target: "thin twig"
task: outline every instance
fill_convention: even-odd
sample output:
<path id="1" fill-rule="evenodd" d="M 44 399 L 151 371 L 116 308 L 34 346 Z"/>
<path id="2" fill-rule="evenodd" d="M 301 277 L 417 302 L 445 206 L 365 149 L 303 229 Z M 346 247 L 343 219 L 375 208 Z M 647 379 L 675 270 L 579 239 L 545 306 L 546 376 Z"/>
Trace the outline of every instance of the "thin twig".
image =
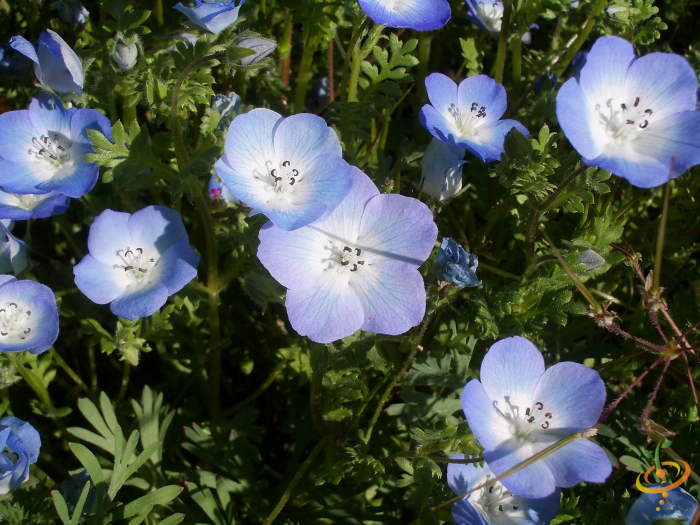
<path id="1" fill-rule="evenodd" d="M 619 404 L 630 391 L 654 368 L 664 359 L 664 356 L 660 356 L 652 365 L 635 379 L 622 393 L 600 416 L 597 423 L 601 423 L 616 409 Z"/>

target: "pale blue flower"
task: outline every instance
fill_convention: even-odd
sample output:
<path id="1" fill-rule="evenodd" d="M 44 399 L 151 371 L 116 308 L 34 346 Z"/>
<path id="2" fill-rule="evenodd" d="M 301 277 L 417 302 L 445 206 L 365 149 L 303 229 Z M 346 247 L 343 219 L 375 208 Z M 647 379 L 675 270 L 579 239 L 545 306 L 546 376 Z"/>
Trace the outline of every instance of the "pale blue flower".
<path id="1" fill-rule="evenodd" d="M 423 31 L 440 29 L 448 22 L 451 16 L 450 6 L 447 0 L 358 0 L 361 8 L 375 23 L 394 28 L 407 28 Z"/>
<path id="2" fill-rule="evenodd" d="M 625 519 L 625 525 L 649 525 L 656 520 L 681 520 L 682 525 L 688 525 L 698 506 L 698 501 L 691 495 L 682 488 L 678 487 L 667 492 L 667 497 L 660 494 L 642 493 L 638 499 L 634 502 Z M 653 484 L 649 488 L 660 488 L 663 484 Z M 664 501 L 663 505 L 659 504 L 660 499 Z"/>
<path id="3" fill-rule="evenodd" d="M 0 456 L 0 494 L 5 494 L 16 489 L 29 478 L 29 465 L 36 463 L 40 452 L 41 442 L 39 434 L 32 425 L 15 417 L 5 417 L 0 420 L 0 449 L 4 451 Z"/>
<path id="4" fill-rule="evenodd" d="M 90 228 L 88 239 L 89 252 L 73 270 L 76 285 L 89 299 L 98 304 L 110 304 L 110 310 L 116 315 L 129 320 L 150 316 L 165 304 L 169 296 L 179 291 L 196 276 L 199 257 L 189 243 L 188 236 L 181 218 L 176 211 L 163 206 L 149 206 L 133 214 L 124 213 L 106 210 L 96 218 Z"/>
<path id="5" fill-rule="evenodd" d="M 557 117 L 562 130 L 587 165 L 599 167 L 628 180 L 635 186 L 643 188 L 656 187 L 680 175 L 691 167 L 700 163 L 700 112 L 696 111 L 698 83 L 697 74 L 685 58 L 675 54 L 651 53 L 637 59 L 632 44 L 618 37 L 601 37 L 595 42 L 580 73 L 580 79 L 570 78 L 561 88 L 557 97 Z"/>
<path id="6" fill-rule="evenodd" d="M 95 164 L 82 161 L 85 155 L 93 152 L 93 146 L 87 134 L 88 129 L 98 130 L 109 137 L 111 133 L 111 126 L 108 119 L 96 110 L 88 109 L 64 108 L 60 101 L 44 93 L 34 99 L 27 110 L 13 111 L 0 115 L 0 186 L 7 192 L 18 194 L 44 194 L 55 191 L 74 198 L 79 198 L 93 188 L 98 178 L 99 170 Z"/>
<path id="7" fill-rule="evenodd" d="M 446 200 L 452 197 L 462 189 L 462 169 L 466 161 L 464 161 L 465 149 L 451 146 L 434 137 L 423 155 L 422 164 L 423 192 L 432 197 L 441 200 Z"/>
<path id="8" fill-rule="evenodd" d="M 0 352 L 17 352 L 26 350 L 33 354 L 39 354 L 49 349 L 57 338 L 59 330 L 59 322 L 56 302 L 54 294 L 48 287 L 30 280 L 17 280 L 14 276 L 0 275 Z"/>
<path id="9" fill-rule="evenodd" d="M 120 41 L 115 47 L 115 51 L 111 54 L 112 58 L 119 68 L 123 70 L 129 70 L 136 64 L 138 57 L 138 48 L 135 42 L 129 45 Z"/>
<path id="10" fill-rule="evenodd" d="M 225 29 L 233 24 L 237 21 L 240 8 L 246 0 L 240 0 L 236 6 L 236 0 L 230 0 L 230 2 L 218 2 L 211 0 L 195 0 L 196 5 L 193 7 L 187 7 L 179 3 L 172 7 L 185 15 L 194 24 L 207 30 L 214 34 L 218 34 Z"/>
<path id="11" fill-rule="evenodd" d="M 217 173 L 231 192 L 242 202 L 253 208 L 253 213 L 264 213 L 277 227 L 287 230 L 292 230 L 309 224 L 332 211 L 348 193 L 352 184 L 352 169 L 341 157 L 342 151 L 338 137 L 322 118 L 309 114 L 299 114 L 284 118 L 271 110 L 259 108 L 234 118 L 228 130 L 225 146 L 225 154 L 214 166 Z"/>
<path id="12" fill-rule="evenodd" d="M 240 96 L 234 92 L 227 95 L 218 94 L 213 97 L 211 104 L 211 108 L 217 111 L 221 117 L 217 126 L 217 129 L 222 129 L 227 128 L 232 120 L 240 110 L 242 106 L 242 101 Z"/>
<path id="13" fill-rule="evenodd" d="M 453 521 L 457 525 L 547 525 L 557 515 L 560 505 L 560 490 L 556 490 L 549 496 L 539 499 L 528 499 L 514 495 L 498 480 L 483 488 L 472 492 L 454 504 L 452 511 Z M 456 495 L 460 495 L 486 483 L 496 477 L 487 464 L 481 467 L 476 464 L 465 464 L 449 463 L 447 470 L 447 480 L 450 487 Z M 454 455 L 451 459 L 464 459 L 464 455 Z"/>
<path id="14" fill-rule="evenodd" d="M 234 45 L 238 47 L 249 49 L 255 51 L 255 54 L 247 56 L 239 60 L 241 65 L 254 65 L 258 63 L 273 52 L 277 47 L 277 43 L 271 40 L 258 36 L 251 35 L 242 37 L 236 40 Z"/>
<path id="15" fill-rule="evenodd" d="M 208 190 L 209 198 L 213 201 L 221 200 L 227 204 L 237 205 L 241 203 L 228 189 L 221 180 L 217 174 L 213 174 L 208 185 Z"/>
<path id="16" fill-rule="evenodd" d="M 10 193 L 0 190 L 0 218 L 18 220 L 25 220 L 33 218 L 43 218 L 64 213 L 68 207 L 70 202 L 70 198 L 60 193 L 55 191 L 44 194 L 16 194 Z"/>
<path id="17" fill-rule="evenodd" d="M 60 94 L 73 93 L 81 95 L 83 86 L 83 73 L 82 62 L 71 48 L 58 34 L 51 30 L 41 34 L 36 48 L 22 36 L 13 36 L 9 44 L 16 50 L 26 56 L 34 62 L 34 70 L 39 83 Z"/>
<path id="18" fill-rule="evenodd" d="M 578 258 L 575 264 L 585 264 L 587 268 L 586 269 L 587 271 L 591 271 L 601 267 L 606 263 L 605 259 L 592 249 L 584 251 L 580 253 Z"/>
<path id="19" fill-rule="evenodd" d="M 459 289 L 466 287 L 474 287 L 482 284 L 475 273 L 478 266 L 478 258 L 474 255 L 467 253 L 461 245 L 457 244 L 453 239 L 445 237 L 442 241 L 441 245 L 438 251 L 434 265 L 437 272 L 437 276 L 438 280 L 454 284 Z"/>
<path id="20" fill-rule="evenodd" d="M 502 0 L 466 0 L 468 9 L 467 18 L 478 27 L 494 35 L 499 35 L 502 27 L 502 20 L 504 9 Z M 529 45 L 532 39 L 529 29 L 521 37 L 522 43 Z M 537 24 L 532 24 L 530 28 L 538 28 Z"/>
<path id="21" fill-rule="evenodd" d="M 28 246 L 22 241 L 14 237 L 11 233 L 14 225 L 14 221 L 6 219 L 0 220 L 0 273 L 5 274 L 12 273 L 16 275 L 22 272 L 27 266 L 27 254 Z"/>
<path id="22" fill-rule="evenodd" d="M 373 182 L 359 169 L 352 167 L 352 190 L 329 217 L 302 228 L 289 232 L 268 223 L 260 232 L 259 259 L 277 281 L 287 288 L 286 307 L 291 325 L 299 333 L 318 343 L 328 343 L 350 335 L 359 330 L 383 334 L 398 335 L 419 324 L 424 317 L 426 306 L 426 294 L 423 279 L 417 268 L 429 257 L 437 235 L 437 230 L 431 211 L 418 200 L 395 194 L 380 194 Z"/>
<path id="23" fill-rule="evenodd" d="M 530 341 L 521 337 L 513 337 L 499 341 L 490 347 L 481 365 L 480 380 L 471 380 L 462 393 L 462 406 L 470 428 L 484 449 L 483 458 L 497 477 L 570 434 L 583 432 L 596 425 L 605 403 L 606 395 L 605 386 L 597 371 L 574 362 L 561 362 L 545 370 L 543 356 Z M 612 468 L 610 461 L 602 447 L 581 436 L 532 464 L 503 479 L 502 484 L 511 492 L 524 498 L 542 498 L 550 495 L 560 488 L 572 487 L 580 482 L 602 483 L 609 477 Z"/>
<path id="24" fill-rule="evenodd" d="M 420 122 L 434 136 L 451 146 L 467 149 L 485 162 L 499 160 L 504 148 L 504 136 L 514 127 L 526 136 L 529 132 L 516 120 L 499 120 L 506 110 L 507 98 L 504 87 L 485 75 L 472 76 L 461 82 L 459 86 L 445 75 L 435 73 L 428 76 L 425 81 L 428 96 L 432 105 L 424 105 L 420 113 Z"/>

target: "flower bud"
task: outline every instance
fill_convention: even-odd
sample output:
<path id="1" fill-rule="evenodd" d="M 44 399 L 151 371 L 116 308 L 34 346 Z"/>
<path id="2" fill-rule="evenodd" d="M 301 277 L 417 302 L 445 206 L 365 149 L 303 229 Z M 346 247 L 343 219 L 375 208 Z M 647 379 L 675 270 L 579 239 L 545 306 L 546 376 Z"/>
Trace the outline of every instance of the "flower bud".
<path id="1" fill-rule="evenodd" d="M 245 36 L 235 42 L 236 47 L 241 47 L 253 50 L 255 54 L 247 56 L 239 60 L 241 65 L 254 65 L 258 63 L 273 52 L 277 47 L 276 42 L 257 36 Z"/>
<path id="2" fill-rule="evenodd" d="M 57 10 L 62 21 L 68 24 L 81 26 L 86 23 L 86 17 L 88 17 L 90 13 L 85 7 L 83 7 L 79 0 L 65 0 L 63 1 L 56 1 L 51 4 L 51 8 Z"/>
<path id="3" fill-rule="evenodd" d="M 454 284 L 459 289 L 466 287 L 475 287 L 481 285 L 482 282 L 477 277 L 475 272 L 478 266 L 478 260 L 476 256 L 468 253 L 451 238 L 443 238 L 442 242 L 437 254 L 433 269 L 437 271 L 437 276 L 438 280 Z"/>
<path id="4" fill-rule="evenodd" d="M 136 43 L 129 45 L 121 42 L 115 45 L 115 50 L 112 54 L 112 57 L 120 69 L 127 70 L 132 68 L 136 63 L 138 55 L 138 49 Z"/>
<path id="5" fill-rule="evenodd" d="M 441 200 L 446 200 L 458 193 L 462 187 L 462 166 L 467 162 L 463 160 L 466 149 L 450 146 L 438 139 L 434 138 L 424 154 L 422 164 L 423 192 L 434 198 Z"/>

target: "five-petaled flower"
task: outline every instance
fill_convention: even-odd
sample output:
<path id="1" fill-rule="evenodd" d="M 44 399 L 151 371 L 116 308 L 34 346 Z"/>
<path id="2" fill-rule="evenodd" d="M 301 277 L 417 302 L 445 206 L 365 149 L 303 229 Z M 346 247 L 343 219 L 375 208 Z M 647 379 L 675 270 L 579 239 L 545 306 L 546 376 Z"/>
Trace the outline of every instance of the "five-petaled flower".
<path id="1" fill-rule="evenodd" d="M 5 417 L 0 420 L 0 447 L 3 451 L 0 455 L 0 494 L 5 494 L 18 488 L 29 476 L 29 466 L 37 461 L 41 445 L 40 435 L 32 425 L 15 417 Z"/>
<path id="2" fill-rule="evenodd" d="M 235 117 L 229 128 L 225 145 L 225 155 L 215 163 L 216 172 L 231 192 L 242 202 L 252 207 L 255 213 L 263 213 L 278 227 L 285 230 L 293 230 L 307 225 L 332 211 L 348 193 L 352 185 L 352 168 L 341 158 L 342 152 L 338 137 L 322 118 L 309 114 L 299 114 L 285 118 L 270 110 L 260 108 Z"/>
<path id="3" fill-rule="evenodd" d="M 478 27 L 494 35 L 499 35 L 501 30 L 504 8 L 502 0 L 466 0 L 468 9 L 467 18 Z M 530 44 L 532 38 L 529 30 L 522 34 L 521 41 L 526 44 Z M 529 28 L 537 28 L 537 24 L 532 24 Z"/>
<path id="4" fill-rule="evenodd" d="M 42 93 L 32 101 L 28 110 L 13 111 L 0 115 L 0 186 L 7 192 L 18 194 L 45 194 L 55 191 L 74 198 L 79 198 L 93 188 L 98 178 L 99 170 L 95 164 L 82 161 L 85 155 L 94 151 L 87 133 L 88 128 L 98 130 L 109 137 L 111 133 L 111 127 L 108 119 L 96 110 L 71 108 L 66 110 L 59 100 Z"/>
<path id="5" fill-rule="evenodd" d="M 476 274 L 476 270 L 478 266 L 478 258 L 474 255 L 467 253 L 462 246 L 458 244 L 452 239 L 447 237 L 443 239 L 435 260 L 434 267 L 437 272 L 437 278 L 441 281 L 452 283 L 459 289 L 466 287 L 473 287 L 482 285 Z"/>
<path id="6" fill-rule="evenodd" d="M 465 148 L 485 162 L 499 160 L 504 148 L 504 136 L 514 127 L 526 136 L 529 132 L 516 120 L 499 120 L 506 110 L 507 98 L 504 87 L 485 75 L 479 75 L 467 78 L 458 85 L 445 75 L 435 73 L 428 76 L 425 81 L 428 96 L 432 105 L 424 105 L 420 113 L 421 124 L 435 137 L 454 147 Z"/>
<path id="7" fill-rule="evenodd" d="M 358 0 L 361 8 L 368 16 L 378 24 L 396 28 L 408 28 L 420 31 L 426 31 L 440 29 L 448 22 L 451 16 L 451 10 L 447 0 Z"/>
<path id="8" fill-rule="evenodd" d="M 44 86 L 60 94 L 73 93 L 81 95 L 83 86 L 83 66 L 79 58 L 66 42 L 54 31 L 49 30 L 40 35 L 36 50 L 31 43 L 21 36 L 15 36 L 10 41 L 10 45 L 16 50 L 26 56 L 34 62 L 34 68 L 37 79 Z"/>
<path id="9" fill-rule="evenodd" d="M 698 506 L 698 501 L 690 494 L 679 486 L 665 493 L 642 493 L 638 499 L 633 503 L 625 519 L 625 525 L 649 525 L 657 520 L 662 521 L 667 519 L 669 523 L 676 519 L 679 525 L 688 525 Z M 663 486 L 662 484 L 652 484 L 649 488 L 657 489 Z M 659 504 L 660 499 L 664 504 Z"/>
<path id="10" fill-rule="evenodd" d="M 268 223 L 261 231 L 258 257 L 275 279 L 287 288 L 286 306 L 292 328 L 316 342 L 327 343 L 348 336 L 360 329 L 370 332 L 397 335 L 420 323 L 425 313 L 426 296 L 423 278 L 417 269 L 429 256 L 438 233 L 430 209 L 418 200 L 395 194 L 381 194 L 369 178 L 357 168 L 352 168 L 353 185 L 350 193 L 329 217 L 308 226 L 289 232 Z"/>
<path id="11" fill-rule="evenodd" d="M 181 218 L 177 212 L 164 206 L 149 206 L 132 214 L 106 210 L 96 218 L 90 228 L 88 239 L 89 252 L 74 269 L 76 286 L 91 300 L 98 304 L 110 304 L 110 310 L 116 315 L 129 320 L 150 316 L 165 304 L 169 296 L 179 291 L 196 276 L 199 257 L 188 242 L 188 236 Z"/>
<path id="12" fill-rule="evenodd" d="M 432 197 L 441 200 L 446 200 L 452 197 L 462 189 L 462 170 L 465 163 L 464 159 L 465 149 L 451 146 L 434 137 L 424 154 L 422 162 L 423 192 Z"/>
<path id="13" fill-rule="evenodd" d="M 56 302 L 54 294 L 48 287 L 30 280 L 17 280 L 14 276 L 0 275 L 0 352 L 16 352 L 27 350 L 33 354 L 39 354 L 49 349 L 57 338 L 59 330 L 59 322 Z"/>
<path id="14" fill-rule="evenodd" d="M 686 59 L 676 54 L 652 53 L 637 59 L 632 44 L 618 37 L 601 37 L 595 42 L 577 79 L 573 77 L 563 85 L 557 96 L 557 118 L 566 136 L 588 165 L 597 166 L 628 180 L 635 186 L 643 188 L 656 187 L 680 175 L 689 168 L 700 163 L 700 112 L 696 111 L 698 84 L 696 73 Z"/>
<path id="15" fill-rule="evenodd" d="M 597 372 L 581 364 L 570 362 L 561 362 L 545 370 L 543 356 L 530 341 L 521 337 L 511 337 L 497 342 L 489 349 L 481 365 L 481 381 L 473 380 L 466 385 L 462 395 L 462 406 L 471 430 L 484 448 L 483 457 L 493 472 L 498 476 L 571 434 L 584 432 L 596 424 L 604 406 L 606 397 L 605 386 Z M 611 464 L 604 450 L 598 445 L 583 437 L 579 437 L 562 447 L 503 479 L 502 483 L 511 492 L 525 498 L 542 498 L 550 495 L 559 487 L 571 487 L 582 481 L 603 483 L 611 472 Z"/>
<path id="16" fill-rule="evenodd" d="M 453 522 L 458 525 L 546 525 L 557 515 L 560 505 L 560 490 L 556 490 L 549 496 L 538 499 L 528 499 L 514 495 L 501 482 L 497 481 L 487 485 L 488 481 L 496 477 L 487 464 L 482 467 L 474 464 L 449 463 L 447 470 L 447 480 L 450 487 L 457 496 L 484 485 L 481 489 L 475 490 L 455 503 L 452 510 Z M 452 460 L 465 459 L 462 454 L 452 456 Z"/>
<path id="17" fill-rule="evenodd" d="M 185 15 L 192 23 L 209 31 L 214 34 L 218 34 L 225 29 L 235 23 L 238 19 L 239 11 L 245 0 L 240 0 L 236 6 L 236 0 L 231 0 L 228 2 L 219 2 L 212 0 L 195 0 L 196 5 L 193 7 L 187 7 L 179 3 L 172 7 Z"/>

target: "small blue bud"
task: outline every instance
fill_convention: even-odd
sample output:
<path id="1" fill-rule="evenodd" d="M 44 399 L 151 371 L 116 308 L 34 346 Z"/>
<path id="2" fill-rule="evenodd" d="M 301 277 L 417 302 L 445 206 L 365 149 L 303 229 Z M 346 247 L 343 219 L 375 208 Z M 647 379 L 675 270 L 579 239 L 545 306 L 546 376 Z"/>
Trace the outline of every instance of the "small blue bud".
<path id="1" fill-rule="evenodd" d="M 82 6 L 79 0 L 64 0 L 62 1 L 56 1 L 51 4 L 51 8 L 57 10 L 62 21 L 68 24 L 81 26 L 86 23 L 86 17 L 88 17 L 90 13 L 86 8 Z"/>
<path id="2" fill-rule="evenodd" d="M 468 253 L 451 238 L 443 238 L 433 268 L 437 270 L 437 276 L 438 280 L 448 282 L 456 285 L 458 289 L 466 287 L 475 287 L 482 284 L 475 272 L 478 266 L 478 258 L 474 255 Z"/>
<path id="3" fill-rule="evenodd" d="M 257 36 L 247 36 L 239 39 L 235 42 L 236 47 L 241 47 L 255 51 L 255 55 L 250 55 L 240 59 L 240 65 L 254 65 L 258 63 L 273 52 L 277 47 L 276 42 Z"/>
<path id="4" fill-rule="evenodd" d="M 115 46 L 115 50 L 112 54 L 113 59 L 120 69 L 127 70 L 132 68 L 136 63 L 138 56 L 138 48 L 135 42 L 130 45 L 120 42 Z"/>

